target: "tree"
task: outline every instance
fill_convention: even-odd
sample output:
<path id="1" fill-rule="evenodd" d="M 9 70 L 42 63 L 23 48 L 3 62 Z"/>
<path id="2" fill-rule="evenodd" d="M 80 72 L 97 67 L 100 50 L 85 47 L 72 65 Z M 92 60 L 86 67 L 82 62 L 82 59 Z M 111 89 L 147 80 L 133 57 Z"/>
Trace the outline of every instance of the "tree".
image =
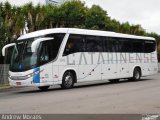
<path id="1" fill-rule="evenodd" d="M 108 17 L 107 14 L 107 12 L 103 10 L 100 6 L 96 5 L 94 5 L 89 9 L 87 10 L 85 24 L 86 28 L 91 29 L 98 29 L 105 30 L 106 28 L 106 21 Z"/>
<path id="2" fill-rule="evenodd" d="M 45 17 L 45 13 L 46 14 L 45 8 L 44 6 L 40 6 L 40 4 L 38 4 L 38 5 L 34 7 L 32 3 L 29 3 L 23 6 L 23 11 L 25 19 L 26 25 L 27 23 L 28 31 L 25 32 L 32 32 L 40 29 L 42 27 L 40 27 L 43 22 L 43 21 Z"/>
<path id="3" fill-rule="evenodd" d="M 63 11 L 61 12 L 62 20 L 63 22 L 65 27 L 79 27 L 83 26 L 83 25 L 85 21 L 85 17 L 87 9 L 88 8 L 86 8 L 84 3 L 78 0 L 76 0 L 72 1 L 66 2 L 60 6 L 60 11 Z"/>
<path id="4" fill-rule="evenodd" d="M 24 14 L 23 13 L 23 9 L 20 7 L 15 8 L 17 9 L 15 14 L 14 17 L 15 21 L 14 28 L 14 32 L 15 38 L 21 37 L 19 36 L 22 34 L 24 34 L 25 22 Z"/>
<path id="5" fill-rule="evenodd" d="M 128 22 L 124 22 L 126 23 L 122 23 L 120 26 L 120 31 L 118 32 L 129 34 L 130 32 L 130 28 L 131 30 L 130 25 Z"/>
<path id="6" fill-rule="evenodd" d="M 25 25 L 24 16 L 20 7 L 12 6 L 7 2 L 3 4 L 2 3 L 1 10 L 1 16 L 3 20 L 3 26 L 5 29 L 6 30 L 5 35 L 7 36 L 6 41 L 6 43 L 15 42 L 15 40 L 19 37 L 22 32 L 22 29 L 23 31 Z"/>
<path id="7" fill-rule="evenodd" d="M 114 19 L 110 20 L 112 19 L 108 19 L 106 23 L 106 27 L 108 31 L 119 32 L 120 32 L 120 22 Z"/>
<path id="8" fill-rule="evenodd" d="M 2 12 L 1 10 L 2 14 L 2 16 L 4 20 L 4 23 L 3 24 L 6 30 L 6 33 L 5 33 L 7 37 L 5 42 L 8 43 L 13 42 L 14 41 L 13 36 L 13 31 L 14 27 L 13 29 L 14 20 L 13 15 L 15 12 L 15 8 L 16 7 L 12 8 L 11 4 L 10 4 L 7 2 L 5 2 L 2 8 Z"/>
<path id="9" fill-rule="evenodd" d="M 44 25 L 44 27 L 51 28 L 62 26 L 64 23 L 62 23 L 62 16 L 61 18 L 62 15 L 61 14 L 62 10 L 61 12 L 59 6 L 51 5 L 53 4 L 48 4 L 46 7 L 46 15 L 42 25 Z"/>
<path id="10" fill-rule="evenodd" d="M 0 15 L 0 54 L 1 52 L 2 47 L 6 44 L 6 40 L 7 36 L 6 38 L 6 32 L 4 24 L 2 22 L 3 20 L 1 16 L 1 12 Z"/>
<path id="11" fill-rule="evenodd" d="M 140 26 L 142 25 L 131 25 L 130 30 L 130 34 L 137 35 L 145 35 L 145 30 Z"/>

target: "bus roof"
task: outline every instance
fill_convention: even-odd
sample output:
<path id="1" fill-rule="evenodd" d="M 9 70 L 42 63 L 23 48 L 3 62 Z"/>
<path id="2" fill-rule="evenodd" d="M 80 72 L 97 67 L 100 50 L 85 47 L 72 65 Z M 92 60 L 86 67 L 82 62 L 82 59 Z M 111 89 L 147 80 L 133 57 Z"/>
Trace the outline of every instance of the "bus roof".
<path id="1" fill-rule="evenodd" d="M 68 33 L 77 34 L 92 35 L 101 36 L 116 37 L 125 38 L 138 39 L 151 40 L 155 40 L 154 38 L 150 37 L 139 36 L 126 34 L 119 33 L 113 32 L 104 31 L 94 30 L 81 29 L 73 28 L 51 28 L 53 29 L 49 29 L 41 30 L 33 32 L 23 35 L 22 36 L 17 39 L 19 40 L 21 40 L 25 39 L 30 38 L 41 36 L 48 34 L 55 33 Z"/>

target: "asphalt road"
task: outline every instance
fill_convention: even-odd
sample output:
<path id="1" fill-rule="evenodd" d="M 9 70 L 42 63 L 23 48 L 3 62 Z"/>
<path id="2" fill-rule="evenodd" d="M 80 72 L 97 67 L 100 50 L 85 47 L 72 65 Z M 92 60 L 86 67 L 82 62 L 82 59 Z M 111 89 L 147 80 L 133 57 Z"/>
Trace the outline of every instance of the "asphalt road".
<path id="1" fill-rule="evenodd" d="M 0 91 L 0 113 L 25 113 L 29 114 L 30 113 L 39 114 L 43 113 L 44 114 L 76 114 L 74 113 L 83 114 L 101 114 L 105 113 L 110 114 L 110 113 L 117 114 L 149 114 L 147 113 L 154 114 L 160 114 L 160 73 L 153 76 L 146 77 L 142 78 L 142 80 L 134 82 L 129 82 L 125 80 L 119 82 L 115 84 L 106 81 L 100 82 L 78 84 L 72 89 L 66 90 L 62 90 L 59 86 L 55 86 L 51 87 L 48 91 L 42 92 L 37 89 L 33 87 L 28 88 L 12 88 L 5 91 Z"/>

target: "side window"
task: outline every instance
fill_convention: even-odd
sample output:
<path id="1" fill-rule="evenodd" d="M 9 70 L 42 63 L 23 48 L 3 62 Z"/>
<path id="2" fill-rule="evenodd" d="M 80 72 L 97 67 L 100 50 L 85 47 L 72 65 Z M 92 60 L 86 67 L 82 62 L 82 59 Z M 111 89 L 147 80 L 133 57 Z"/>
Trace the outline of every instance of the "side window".
<path id="1" fill-rule="evenodd" d="M 39 63 L 41 65 L 45 64 L 53 60 L 57 57 L 60 47 L 61 44 L 65 34 L 53 34 L 51 35 L 53 36 L 49 36 L 52 37 L 54 38 L 51 40 L 49 40 L 41 42 L 40 50 Z M 45 37 L 50 37 L 48 36 Z"/>
<path id="2" fill-rule="evenodd" d="M 105 52 L 117 52 L 118 50 L 118 38 L 116 38 L 106 37 L 105 42 Z"/>
<path id="3" fill-rule="evenodd" d="M 96 36 L 96 39 L 99 44 L 97 45 L 99 45 L 98 48 L 98 52 L 104 52 L 104 41 L 105 37 L 98 36 L 97 38 Z"/>
<path id="4" fill-rule="evenodd" d="M 52 58 L 52 60 L 56 58 L 58 54 L 61 44 L 65 35 L 66 34 L 60 33 L 58 34 L 53 34 L 54 40 L 53 39 L 51 44 L 50 42 L 50 47 L 52 48 L 50 48 L 52 52 L 51 60 Z"/>
<path id="5" fill-rule="evenodd" d="M 86 44 L 86 52 L 103 52 L 103 37 L 90 36 L 86 36 L 86 40 L 85 38 Z"/>
<path id="6" fill-rule="evenodd" d="M 144 47 L 143 40 L 132 40 L 132 52 L 144 53 L 142 52 L 144 52 Z"/>
<path id="7" fill-rule="evenodd" d="M 52 52 L 53 52 L 52 49 L 53 48 L 52 45 L 53 41 L 52 43 L 53 40 L 47 40 L 49 41 L 45 41 L 41 43 L 41 49 L 39 61 L 39 64 L 42 65 L 52 60 L 53 59 Z"/>
<path id="8" fill-rule="evenodd" d="M 124 38 L 120 39 L 119 40 L 119 50 L 117 51 L 122 52 L 131 52 L 131 44 L 130 40 L 126 39 L 122 39 Z"/>
<path id="9" fill-rule="evenodd" d="M 71 34 L 69 37 L 67 42 L 65 48 L 63 55 L 64 56 L 78 52 L 84 52 L 84 47 L 85 49 L 84 44 L 85 46 L 84 41 L 84 37 L 81 35 L 79 35 Z"/>
<path id="10" fill-rule="evenodd" d="M 146 40 L 144 44 L 144 49 L 145 53 L 150 53 L 155 51 L 156 49 L 156 42 L 154 41 L 148 41 Z"/>

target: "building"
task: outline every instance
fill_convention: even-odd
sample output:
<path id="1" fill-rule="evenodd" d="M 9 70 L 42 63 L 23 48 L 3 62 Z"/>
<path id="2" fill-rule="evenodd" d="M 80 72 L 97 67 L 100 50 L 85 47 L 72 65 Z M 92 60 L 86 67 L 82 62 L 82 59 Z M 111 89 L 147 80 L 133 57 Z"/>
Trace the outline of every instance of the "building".
<path id="1" fill-rule="evenodd" d="M 46 0 L 46 4 L 49 4 L 50 3 L 54 5 L 59 5 L 65 2 L 66 1 L 70 1 L 68 0 Z"/>

